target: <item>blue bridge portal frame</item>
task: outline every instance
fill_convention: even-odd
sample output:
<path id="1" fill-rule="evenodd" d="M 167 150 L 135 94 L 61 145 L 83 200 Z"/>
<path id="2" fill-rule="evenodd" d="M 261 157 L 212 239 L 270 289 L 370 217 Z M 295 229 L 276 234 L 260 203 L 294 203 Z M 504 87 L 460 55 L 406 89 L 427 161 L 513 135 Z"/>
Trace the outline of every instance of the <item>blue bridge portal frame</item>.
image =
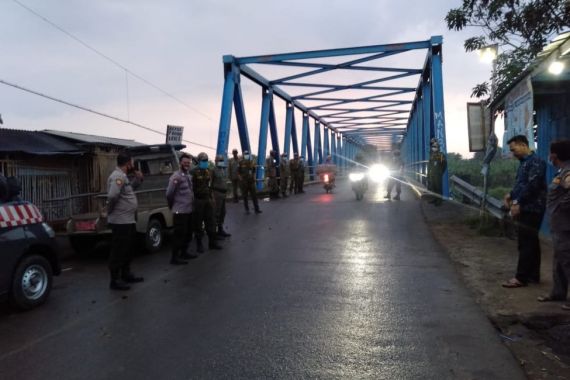
<path id="1" fill-rule="evenodd" d="M 270 132 L 272 150 L 290 155 L 291 150 L 306 159 L 312 176 L 316 165 L 322 162 L 330 154 L 337 165 L 345 168 L 364 146 L 373 145 L 382 151 L 390 151 L 397 146 L 401 148 L 410 176 L 425 185 L 431 138 L 437 138 L 444 154 L 446 150 L 444 104 L 442 74 L 442 36 L 434 36 L 425 41 L 246 57 L 223 56 L 225 78 L 216 154 L 227 156 L 233 107 L 235 111 L 241 149 L 252 152 L 247 123 L 241 81 L 245 77 L 262 87 L 261 116 L 257 157 L 257 172 L 258 186 L 262 183 L 267 146 L 267 136 Z M 404 68 L 384 63 L 400 54 L 419 50 L 426 50 L 422 68 Z M 280 148 L 274 101 L 276 95 L 286 103 L 283 149 Z M 253 68 L 269 66 L 276 71 L 285 69 L 298 71 L 270 79 Z M 302 113 L 302 126 L 298 131 L 295 119 L 295 109 Z M 447 171 L 443 179 L 444 196 L 448 196 L 448 178 Z M 362 75 L 372 76 L 363 81 Z M 331 74 L 335 75 L 331 84 Z"/>

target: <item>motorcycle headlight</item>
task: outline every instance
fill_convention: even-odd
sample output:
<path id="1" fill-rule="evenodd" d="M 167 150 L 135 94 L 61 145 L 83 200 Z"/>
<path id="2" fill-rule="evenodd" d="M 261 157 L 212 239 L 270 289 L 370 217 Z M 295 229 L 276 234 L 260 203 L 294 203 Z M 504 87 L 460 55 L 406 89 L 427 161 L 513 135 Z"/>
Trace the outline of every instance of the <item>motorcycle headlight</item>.
<path id="1" fill-rule="evenodd" d="M 362 180 L 364 177 L 364 173 L 350 173 L 349 176 L 350 181 L 356 182 Z"/>
<path id="2" fill-rule="evenodd" d="M 379 164 L 375 164 L 370 167 L 369 172 L 370 177 L 373 181 L 378 183 L 381 182 L 386 179 L 390 176 L 390 172 L 388 168 L 386 166 Z"/>

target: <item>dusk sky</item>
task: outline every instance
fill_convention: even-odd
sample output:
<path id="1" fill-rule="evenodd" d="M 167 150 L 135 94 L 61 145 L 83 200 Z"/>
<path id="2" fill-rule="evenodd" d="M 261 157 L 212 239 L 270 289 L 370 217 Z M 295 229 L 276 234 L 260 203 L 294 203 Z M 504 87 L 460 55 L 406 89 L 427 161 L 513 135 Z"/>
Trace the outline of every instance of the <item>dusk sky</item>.
<path id="1" fill-rule="evenodd" d="M 231 1 L 227 0 L 196 1 L 103 0 L 97 1 L 75 0 L 44 1 L 36 0 L 1 0 L 0 5 L 0 80 L 19 85 L 60 99 L 162 131 L 170 124 L 185 126 L 184 139 L 211 147 L 216 147 L 223 82 L 222 55 L 246 56 L 428 40 L 433 35 L 443 35 L 445 109 L 448 151 L 468 155 L 466 104 L 473 85 L 488 78 L 491 67 L 478 61 L 476 54 L 463 52 L 463 40 L 479 31 L 455 32 L 447 30 L 444 19 L 448 10 L 461 5 L 461 0 L 410 1 L 364 0 L 292 0 L 284 2 L 256 0 Z M 0 108 L 5 128 L 32 130 L 52 129 L 132 139 L 145 143 L 164 143 L 164 136 L 61 104 L 0 83 Z M 244 93 L 250 137 L 254 153 L 257 149 L 261 101 L 259 86 L 245 80 Z M 25 5 L 107 57 L 177 98 L 179 102 L 131 75 L 24 8 L 20 4 Z M 422 68 L 426 51 L 418 55 L 406 55 L 393 62 L 403 67 Z M 283 101 L 275 103 L 278 128 L 282 130 L 285 122 Z M 237 132 L 233 124 L 229 148 L 238 147 Z M 190 151 L 196 153 L 204 148 L 187 144 Z M 301 115 L 297 112 L 297 127 Z"/>

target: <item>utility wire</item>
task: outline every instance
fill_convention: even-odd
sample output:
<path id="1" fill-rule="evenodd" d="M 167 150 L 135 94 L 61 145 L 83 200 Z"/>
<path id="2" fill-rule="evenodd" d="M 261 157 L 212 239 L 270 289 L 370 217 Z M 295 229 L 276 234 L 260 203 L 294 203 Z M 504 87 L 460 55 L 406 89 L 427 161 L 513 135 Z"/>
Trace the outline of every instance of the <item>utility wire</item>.
<path id="1" fill-rule="evenodd" d="M 135 126 L 151 132 L 159 134 L 163 136 L 164 132 L 140 124 L 98 111 L 60 99 L 54 97 L 49 95 L 44 94 L 34 90 L 29 89 L 7 81 L 0 79 L 0 83 L 38 96 L 69 106 L 88 112 L 104 117 L 117 121 Z M 182 140 L 187 143 L 216 151 L 216 148 L 194 142 L 186 140 Z"/>
<path id="2" fill-rule="evenodd" d="M 93 52 L 107 60 L 141 81 L 184 106 L 193 111 L 201 115 L 207 119 L 215 123 L 215 121 L 206 114 L 199 110 L 187 104 L 182 100 L 137 74 L 133 72 L 123 65 L 88 44 L 72 34 L 34 10 L 17 0 L 11 0 L 15 3 L 63 33 Z"/>

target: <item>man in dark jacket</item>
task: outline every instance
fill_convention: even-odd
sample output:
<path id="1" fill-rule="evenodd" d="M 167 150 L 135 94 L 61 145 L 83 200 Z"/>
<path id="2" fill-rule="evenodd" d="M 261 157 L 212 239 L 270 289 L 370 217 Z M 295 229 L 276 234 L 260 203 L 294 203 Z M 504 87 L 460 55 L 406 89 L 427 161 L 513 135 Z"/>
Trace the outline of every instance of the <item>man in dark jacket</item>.
<path id="1" fill-rule="evenodd" d="M 540 244 L 538 235 L 546 207 L 546 196 L 547 192 L 545 175 L 546 171 L 546 164 L 529 148 L 528 139 L 523 135 L 516 135 L 508 141 L 510 151 L 520 162 L 516 178 L 516 182 L 511 192 L 505 195 L 503 204 L 510 209 L 511 216 L 517 221 L 518 229 L 518 244 L 519 256 L 517 270 L 515 277 L 502 284 L 504 288 L 515 288 L 525 286 L 530 282 L 538 283 L 540 279 L 540 269 L 541 257 Z"/>

